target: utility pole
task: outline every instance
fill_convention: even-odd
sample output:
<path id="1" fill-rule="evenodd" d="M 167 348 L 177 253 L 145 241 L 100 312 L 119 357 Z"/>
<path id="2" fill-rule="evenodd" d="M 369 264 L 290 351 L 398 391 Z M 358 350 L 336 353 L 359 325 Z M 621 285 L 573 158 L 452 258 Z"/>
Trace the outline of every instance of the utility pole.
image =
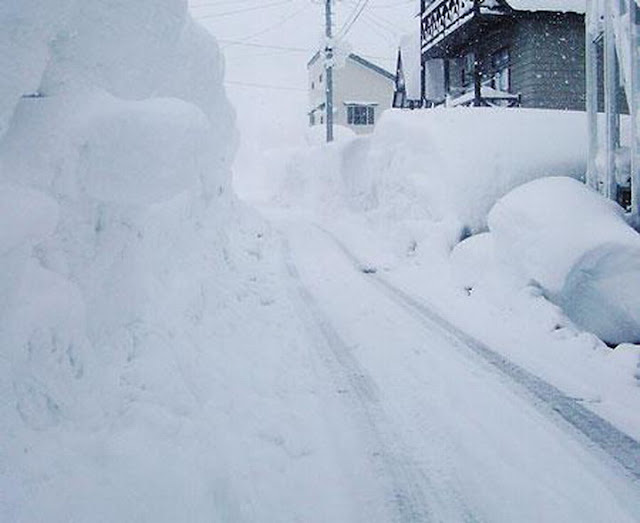
<path id="1" fill-rule="evenodd" d="M 334 116 L 333 109 L 333 44 L 332 40 L 333 36 L 332 31 L 332 0 L 325 0 L 325 24 L 326 28 L 325 60 L 326 82 L 326 88 L 325 92 L 326 98 L 325 102 L 326 130 L 326 140 L 328 144 L 334 140 L 333 125 Z"/>

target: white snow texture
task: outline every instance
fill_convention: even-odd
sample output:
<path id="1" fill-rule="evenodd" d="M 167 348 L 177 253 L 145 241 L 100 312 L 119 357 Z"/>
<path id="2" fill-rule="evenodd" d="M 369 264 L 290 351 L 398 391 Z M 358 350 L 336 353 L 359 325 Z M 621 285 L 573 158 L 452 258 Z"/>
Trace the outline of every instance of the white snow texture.
<path id="1" fill-rule="evenodd" d="M 532 182 L 515 190 L 498 202 L 489 215 L 489 224 L 498 253 L 508 263 L 517 267 L 523 275 L 543 288 L 547 297 L 561 306 L 567 315 L 580 327 L 595 334 L 607 343 L 640 342 L 640 237 L 625 222 L 620 208 L 574 180 L 553 177 Z"/>
<path id="2" fill-rule="evenodd" d="M 371 136 L 354 139 L 345 136 L 334 145 L 298 151 L 285 160 L 275 156 L 269 178 L 280 181 L 274 192 L 278 201 L 326 213 L 336 208 L 365 213 L 387 229 L 391 223 L 402 223 L 403 232 L 396 231 L 395 237 L 406 239 L 397 252 L 415 254 L 418 243 L 446 258 L 454 247 L 453 265 L 471 288 L 488 266 L 496 266 L 496 256 L 505 281 L 505 271 L 516 274 L 523 287 L 531 283 L 541 288 L 547 298 L 560 306 L 576 325 L 611 344 L 640 342 L 640 238 L 625 222 L 616 207 L 578 182 L 585 175 L 587 154 L 586 117 L 584 112 L 458 108 L 423 111 L 385 111 Z M 478 235 L 465 243 L 457 243 L 469 235 Z M 480 234 L 491 228 L 491 235 Z"/>
<path id="3" fill-rule="evenodd" d="M 215 41 L 188 16 L 186 0 L 20 0 L 0 3 L 0 313 L 0 513 L 2 521 L 207 521 L 222 519 L 226 510 L 224 473 L 215 467 L 222 453 L 212 452 L 214 418 L 204 425 L 202 415 L 223 383 L 214 377 L 218 355 L 209 350 L 230 335 L 224 303 L 235 299 L 232 266 L 248 262 L 229 237 L 237 206 L 231 196 L 229 168 L 235 149 L 234 116 L 223 90 L 223 64 Z"/>

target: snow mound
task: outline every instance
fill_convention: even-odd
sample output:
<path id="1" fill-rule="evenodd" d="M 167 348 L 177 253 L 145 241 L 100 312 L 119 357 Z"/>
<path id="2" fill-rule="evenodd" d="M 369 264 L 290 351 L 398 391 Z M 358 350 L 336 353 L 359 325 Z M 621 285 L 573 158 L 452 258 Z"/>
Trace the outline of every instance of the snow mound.
<path id="1" fill-rule="evenodd" d="M 414 186 L 417 199 L 413 205 L 420 207 L 425 215 L 437 219 L 454 218 L 472 232 L 486 230 L 486 215 L 498 199 L 519 185 L 544 176 L 560 175 L 581 178 L 584 174 L 587 143 L 585 113 L 539 110 L 514 110 L 479 108 L 450 108 L 425 111 L 387 111 L 377 126 L 373 135 L 369 167 L 376 191 L 381 197 L 381 205 L 392 206 L 396 204 L 398 197 L 405 198 L 398 190 L 402 186 L 404 194 Z"/>
<path id="2" fill-rule="evenodd" d="M 98 86 L 116 96 L 127 99 L 141 99 L 151 96 L 166 72 L 167 59 L 176 47 L 187 18 L 187 0 L 137 0 L 133 2 L 103 2 L 95 1 L 77 2 L 68 18 L 66 30 L 57 33 L 52 50 L 52 60 L 48 61 L 41 88 L 42 93 L 50 95 L 83 85 Z"/>
<path id="3" fill-rule="evenodd" d="M 189 18 L 185 0 L 103 1 L 23 0 L 0 4 L 0 124 L 0 342 L 0 518 L 4 521 L 210 521 L 236 510 L 229 499 L 225 449 L 221 434 L 233 412 L 221 414 L 219 405 L 232 396 L 238 365 L 232 351 L 251 346 L 256 310 L 270 298 L 264 276 L 256 265 L 263 255 L 263 241 L 246 222 L 228 188 L 235 145 L 234 118 L 223 89 L 223 64 L 216 42 Z M 233 331 L 238 322 L 247 327 L 243 332 Z M 234 452 L 237 471 L 242 451 Z M 265 334 L 262 346 L 271 347 Z"/>
<path id="4" fill-rule="evenodd" d="M 204 179 L 211 164 L 208 151 L 212 142 L 209 123 L 205 115 L 193 105 L 178 100 L 157 98 L 138 102 L 113 101 L 96 114 L 90 116 L 84 126 L 83 139 L 79 161 L 79 178 L 85 186 L 89 195 L 99 200 L 140 205 L 155 203 L 168 198 L 197 184 L 199 180 Z"/>
<path id="5" fill-rule="evenodd" d="M 4 1 L 0 6 L 0 67 L 3 72 L 0 82 L 0 137 L 5 133 L 14 110 L 23 95 L 36 95 L 40 86 L 41 77 L 49 59 L 50 45 L 59 31 L 63 28 L 73 0 L 22 0 L 18 2 Z"/>
<path id="6" fill-rule="evenodd" d="M 513 191 L 499 201 L 489 214 L 489 225 L 500 257 L 543 288 L 547 297 L 562 307 L 566 314 L 580 327 L 595 334 L 610 344 L 640 341 L 640 236 L 626 224 L 619 208 L 582 184 L 569 178 L 552 177 L 529 183 Z"/>
<path id="7" fill-rule="evenodd" d="M 293 152 L 286 150 L 268 173 L 268 179 L 278 186 L 273 191 L 279 201 L 309 209 L 341 208 L 350 210 L 376 212 L 392 220 L 424 220 L 442 224 L 447 231 L 458 231 L 448 242 L 455 244 L 464 230 L 466 234 L 487 230 L 486 216 L 497 200 L 519 185 L 541 177 L 557 175 L 582 178 L 586 168 L 586 117 L 584 113 L 540 110 L 513 110 L 482 108 L 458 108 L 415 111 L 388 110 L 384 113 L 370 136 L 344 140 L 330 146 L 311 147 Z"/>
<path id="8" fill-rule="evenodd" d="M 34 243 L 52 234 L 57 223 L 58 217 L 58 205 L 50 198 L 41 193 L 32 190 L 11 185 L 1 185 L 0 190 L 0 208 L 3 212 L 0 216 L 0 256 L 6 255 L 10 251 L 24 243 Z"/>

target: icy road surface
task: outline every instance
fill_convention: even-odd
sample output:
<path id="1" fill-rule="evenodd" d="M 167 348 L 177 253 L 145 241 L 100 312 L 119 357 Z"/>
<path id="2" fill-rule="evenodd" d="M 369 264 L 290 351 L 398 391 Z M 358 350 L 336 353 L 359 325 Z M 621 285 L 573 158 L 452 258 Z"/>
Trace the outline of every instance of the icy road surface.
<path id="1" fill-rule="evenodd" d="M 453 521 L 551 521 L 610 522 L 640 521 L 639 445 L 541 381 L 504 361 L 493 361 L 490 350 L 439 323 L 428 308 L 404 293 L 396 292 L 378 276 L 360 268 L 345 247 L 327 232 L 303 220 L 271 215 L 272 221 L 281 234 L 292 293 L 312 341 L 317 377 L 329 379 L 334 395 L 327 400 L 326 417 L 333 428 L 335 451 L 345 480 L 333 507 L 324 507 L 318 511 L 336 521 L 388 522 Z"/>

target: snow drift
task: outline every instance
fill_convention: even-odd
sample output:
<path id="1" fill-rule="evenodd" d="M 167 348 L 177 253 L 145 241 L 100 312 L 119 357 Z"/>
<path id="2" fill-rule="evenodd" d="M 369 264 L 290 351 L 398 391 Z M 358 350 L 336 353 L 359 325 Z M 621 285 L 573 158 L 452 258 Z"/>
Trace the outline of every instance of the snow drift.
<path id="1" fill-rule="evenodd" d="M 544 176 L 561 175 L 581 178 L 585 171 L 586 145 L 586 118 L 584 113 L 537 110 L 506 111 L 502 109 L 478 108 L 459 108 L 425 111 L 387 111 L 373 134 L 369 167 L 382 206 L 393 206 L 401 194 L 413 190 L 416 198 L 414 205 L 421 206 L 426 214 L 436 220 L 454 218 L 473 233 L 486 229 L 486 217 L 493 204 L 502 196 L 519 185 Z"/>
<path id="2" fill-rule="evenodd" d="M 266 247 L 254 224 L 241 216 L 228 187 L 235 144 L 234 118 L 223 89 L 223 64 L 215 41 L 189 19 L 185 0 L 113 1 L 27 0 L 0 4 L 0 228 L 0 514 L 2 521 L 204 521 L 243 517 L 228 497 L 230 468 L 223 461 L 237 459 L 222 429 L 236 415 L 221 407 L 239 386 L 245 387 L 244 402 L 262 401 L 250 391 L 268 377 L 253 375 L 250 384 L 229 377 L 237 363 L 233 354 L 253 349 L 252 337 L 260 337 L 265 352 L 276 345 L 266 333 L 271 327 L 248 322 L 262 307 L 266 324 L 276 324 L 262 303 L 270 303 L 269 285 L 256 266 Z M 234 326 L 240 321 L 247 326 L 241 333 Z"/>
<path id="3" fill-rule="evenodd" d="M 499 201 L 489 214 L 489 225 L 498 256 L 543 288 L 547 297 L 562 307 L 566 314 L 580 327 L 595 334 L 607 343 L 640 342 L 640 236 L 626 224 L 620 208 L 576 181 L 566 178 L 552 177 L 527 184 L 513 191 Z"/>
<path id="4" fill-rule="evenodd" d="M 268 176 L 281 184 L 273 191 L 280 201 L 295 206 L 301 201 L 318 209 L 337 205 L 356 211 L 375 210 L 395 217 L 454 223 L 459 231 L 465 229 L 471 232 L 486 230 L 486 216 L 497 200 L 517 186 L 540 177 L 558 175 L 580 178 L 584 177 L 587 142 L 585 113 L 541 110 L 525 110 L 509 111 L 486 108 L 458 108 L 421 111 L 386 111 L 369 137 L 343 141 L 330 147 L 310 148 L 289 155 L 289 160 L 274 165 Z"/>

